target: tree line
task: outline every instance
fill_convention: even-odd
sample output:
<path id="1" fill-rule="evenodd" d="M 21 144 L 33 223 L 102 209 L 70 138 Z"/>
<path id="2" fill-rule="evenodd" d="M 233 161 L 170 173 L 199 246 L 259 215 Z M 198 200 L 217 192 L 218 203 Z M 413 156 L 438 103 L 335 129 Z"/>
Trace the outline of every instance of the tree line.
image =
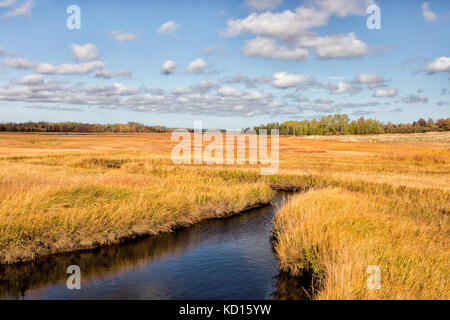
<path id="1" fill-rule="evenodd" d="M 372 119 L 366 119 L 362 117 L 357 120 L 350 120 L 347 114 L 334 114 L 336 115 L 323 116 L 319 121 L 318 119 L 298 121 L 274 122 L 253 127 L 257 132 L 261 129 L 267 129 L 269 133 L 271 129 L 278 129 L 281 135 L 332 135 L 355 134 L 410 133 L 419 133 L 433 131 L 450 131 L 450 118 L 440 119 L 434 121 L 431 117 L 427 121 L 424 119 L 420 119 L 411 123 L 403 123 L 395 124 L 391 122 L 385 123 Z M 72 122 L 44 122 L 39 122 L 11 123 L 0 123 L 0 132 L 64 132 L 95 133 L 158 133 L 171 132 L 172 129 L 162 126 L 149 126 L 135 122 L 129 122 L 126 124 L 95 124 Z"/>
<path id="2" fill-rule="evenodd" d="M 373 119 L 366 119 L 362 116 L 357 120 L 350 120 L 347 114 L 336 114 L 334 115 L 324 116 L 319 120 L 288 121 L 281 123 L 276 122 L 255 126 L 253 130 L 267 129 L 269 133 L 271 129 L 278 129 L 280 134 L 285 135 L 333 135 L 356 134 L 373 134 L 396 133 L 420 133 L 432 131 L 450 131 L 450 118 L 434 120 L 429 117 L 428 121 L 421 119 L 412 123 L 402 123 L 396 124 L 389 122 L 386 124 Z"/>
<path id="3" fill-rule="evenodd" d="M 55 123 L 51 122 L 35 122 L 15 123 L 11 122 L 9 123 L 0 123 L 0 132 L 70 132 L 93 133 L 145 133 L 164 132 L 168 132 L 167 128 L 163 126 L 149 126 L 134 122 L 129 122 L 126 124 L 95 124 L 72 122 L 59 122 Z"/>

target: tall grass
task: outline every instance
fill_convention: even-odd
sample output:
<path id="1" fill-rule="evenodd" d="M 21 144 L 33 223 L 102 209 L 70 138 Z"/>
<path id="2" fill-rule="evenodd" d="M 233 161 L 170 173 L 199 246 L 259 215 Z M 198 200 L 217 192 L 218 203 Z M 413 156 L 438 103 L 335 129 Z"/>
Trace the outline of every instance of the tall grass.
<path id="1" fill-rule="evenodd" d="M 358 298 L 448 298 L 449 241 L 448 218 L 450 210 L 450 133 L 428 133 L 430 134 L 335 137 L 280 137 L 280 169 L 276 176 L 260 176 L 260 165 L 174 165 L 169 156 L 174 143 L 168 134 L 136 134 L 65 136 L 46 134 L 0 134 L 0 264 L 34 259 L 51 253 L 89 248 L 124 241 L 130 238 L 167 231 L 205 219 L 229 215 L 270 201 L 276 188 L 307 192 L 294 198 L 275 216 L 274 225 L 277 238 L 276 250 L 282 269 L 296 275 L 302 272 L 311 272 L 317 288 L 313 296 L 318 299 L 335 298 L 349 299 Z M 367 265 L 380 265 L 382 272 L 382 289 L 369 291 L 365 285 Z"/>
<path id="2" fill-rule="evenodd" d="M 408 201 L 408 196 L 384 195 L 349 191 L 342 188 L 323 188 L 295 196 L 274 217 L 274 230 L 277 240 L 275 247 L 282 269 L 294 275 L 305 273 L 313 275 L 315 292 L 312 297 L 318 299 L 450 299 L 450 277 L 448 209 L 449 203 L 447 202 L 446 214 L 440 212 L 441 208 L 434 205 L 439 202 L 429 198 L 426 206 L 421 205 L 422 214 L 418 215 L 416 203 Z M 372 265 L 379 266 L 381 270 L 381 290 L 369 289 L 366 284 L 368 276 L 367 268 Z"/>

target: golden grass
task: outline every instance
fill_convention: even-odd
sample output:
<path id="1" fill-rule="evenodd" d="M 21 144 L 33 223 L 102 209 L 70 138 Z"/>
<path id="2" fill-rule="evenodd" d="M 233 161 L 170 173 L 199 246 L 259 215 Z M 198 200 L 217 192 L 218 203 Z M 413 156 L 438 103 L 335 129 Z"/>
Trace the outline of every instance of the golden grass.
<path id="1" fill-rule="evenodd" d="M 328 211 L 318 215 L 323 220 L 310 220 L 310 225 L 330 224 L 329 229 L 313 234 L 295 236 L 290 250 L 286 245 L 283 254 L 279 243 L 276 248 L 283 268 L 297 274 L 301 271 L 292 263 L 309 248 L 307 244 L 334 236 L 338 239 L 347 239 L 341 256 L 352 250 L 365 252 L 361 263 L 379 264 L 382 268 L 382 290 L 367 292 L 362 286 L 366 278 L 365 270 L 341 269 L 339 277 L 356 281 L 348 290 L 343 282 L 333 286 L 324 284 L 337 279 L 324 277 L 326 269 L 319 269 L 321 288 L 315 297 L 320 298 L 415 298 L 448 297 L 448 288 L 441 282 L 450 278 L 441 267 L 448 264 L 448 256 L 442 253 L 448 248 L 448 218 L 450 199 L 450 133 L 436 133 L 400 135 L 316 137 L 280 137 L 280 169 L 276 176 L 260 176 L 259 165 L 174 165 L 169 156 L 175 142 L 170 141 L 170 134 L 95 134 L 79 135 L 4 133 L 0 135 L 0 263 L 23 261 L 51 253 L 88 248 L 121 241 L 133 237 L 166 231 L 206 219 L 235 213 L 272 200 L 274 189 L 307 190 L 311 188 L 317 190 L 295 199 L 277 215 L 276 224 L 278 238 L 289 235 L 302 226 L 302 214 L 312 217 L 326 207 Z M 364 230 L 375 224 L 376 237 L 365 237 L 363 231 L 359 238 L 340 224 L 332 225 L 337 219 L 351 219 Z M 389 242 L 397 247 L 388 248 L 389 256 L 372 248 Z M 335 260 L 340 256 L 340 245 L 332 245 Z M 418 271 L 409 276 L 401 273 L 413 270 L 426 270 L 421 279 Z M 307 204 L 308 213 L 295 204 L 303 201 Z M 408 267 L 397 267 L 403 260 L 412 261 Z M 340 207 L 353 208 L 351 213 L 344 213 Z M 381 219 L 372 222 L 369 212 Z M 399 291 L 388 290 L 389 286 L 399 287 Z M 297 225 L 293 230 L 287 225 Z"/>
<path id="2" fill-rule="evenodd" d="M 296 196 L 278 212 L 274 220 L 274 230 L 277 238 L 276 251 L 280 259 L 282 269 L 296 275 L 306 272 L 313 273 L 317 292 L 312 296 L 316 299 L 450 299 L 449 233 L 448 216 L 442 214 L 438 217 L 428 215 L 416 216 L 414 203 L 405 203 L 402 198 L 391 196 L 372 195 L 359 192 L 352 192 L 339 188 L 326 188 L 319 190 L 315 190 Z M 365 283 L 368 277 L 367 268 L 372 265 L 379 266 L 381 271 L 381 289 L 369 289 Z M 392 210 L 392 206 L 396 206 L 396 210 Z"/>

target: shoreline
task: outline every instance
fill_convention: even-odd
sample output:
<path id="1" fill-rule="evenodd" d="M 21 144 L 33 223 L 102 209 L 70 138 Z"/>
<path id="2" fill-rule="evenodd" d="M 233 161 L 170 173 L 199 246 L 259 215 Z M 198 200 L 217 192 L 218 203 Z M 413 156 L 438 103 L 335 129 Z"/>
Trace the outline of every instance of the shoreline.
<path id="1" fill-rule="evenodd" d="M 190 227 L 208 220 L 221 219 L 225 219 L 244 214 L 251 210 L 268 206 L 273 204 L 273 200 L 276 196 L 276 192 L 273 196 L 268 202 L 258 202 L 247 206 L 243 209 L 238 211 L 223 212 L 215 213 L 215 215 L 208 216 L 194 221 L 176 224 L 167 228 L 161 228 L 161 230 L 154 232 L 132 232 L 128 235 L 121 236 L 116 239 L 105 239 L 105 242 L 92 241 L 90 244 L 84 245 L 70 249 L 65 249 L 53 251 L 46 254 L 38 254 L 32 258 L 31 257 L 17 258 L 12 261 L 5 259 L 6 262 L 0 262 L 0 267 L 11 266 L 17 266 L 43 262 L 49 258 L 59 255 L 66 255 L 81 252 L 86 252 L 110 246 L 115 246 L 132 243 L 133 241 L 137 241 L 154 237 L 167 233 L 177 232 L 178 230 Z M 281 190 L 273 189 L 275 192 L 283 191 L 287 190 Z"/>

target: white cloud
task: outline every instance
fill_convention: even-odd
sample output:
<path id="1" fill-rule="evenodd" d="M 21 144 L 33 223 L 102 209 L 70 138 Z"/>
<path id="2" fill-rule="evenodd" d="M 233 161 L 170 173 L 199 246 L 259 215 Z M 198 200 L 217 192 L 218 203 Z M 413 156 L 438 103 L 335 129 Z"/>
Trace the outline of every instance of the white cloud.
<path id="1" fill-rule="evenodd" d="M 229 19 L 227 22 L 227 28 L 222 34 L 226 37 L 233 37 L 245 33 L 250 33 L 256 35 L 273 38 L 277 37 L 283 40 L 296 39 L 301 32 L 313 27 L 317 27 L 326 25 L 328 21 L 328 15 L 322 12 L 318 12 L 313 8 L 298 7 L 294 12 L 287 10 L 280 13 L 275 13 L 267 12 L 259 14 L 257 13 L 252 13 L 247 17 L 243 19 Z"/>
<path id="2" fill-rule="evenodd" d="M 182 95 L 189 94 L 193 92 L 191 88 L 180 86 L 176 86 L 171 92 L 172 94 L 177 95 Z"/>
<path id="3" fill-rule="evenodd" d="M 22 3 L 18 6 L 7 12 L 3 15 L 3 18 L 12 18 L 20 16 L 25 16 L 30 15 L 32 9 L 35 3 L 31 0 L 29 0 Z M 5 3 L 10 3 L 7 1 L 5 1 Z"/>
<path id="4" fill-rule="evenodd" d="M 175 21 L 169 20 L 160 26 L 157 31 L 158 34 L 165 34 L 172 35 L 176 37 L 177 37 L 176 31 L 180 30 L 181 29 L 181 25 L 174 22 Z"/>
<path id="5" fill-rule="evenodd" d="M 213 80 L 209 79 L 205 80 L 203 80 L 198 84 L 193 87 L 193 90 L 201 93 L 205 93 L 209 91 L 214 88 L 216 88 L 219 86 Z"/>
<path id="6" fill-rule="evenodd" d="M 307 49 L 299 48 L 290 49 L 288 47 L 277 45 L 275 40 L 270 38 L 258 37 L 254 39 L 247 40 L 243 49 L 246 56 L 262 57 L 267 58 L 287 60 L 293 60 L 302 61 L 307 59 L 309 54 Z"/>
<path id="7" fill-rule="evenodd" d="M 89 86 L 84 88 L 84 91 L 89 94 L 104 95 L 106 96 L 111 95 L 128 96 L 136 94 L 140 92 L 136 89 L 129 87 L 126 86 L 120 83 L 115 83 L 111 85 L 99 85 Z"/>
<path id="8" fill-rule="evenodd" d="M 361 16 L 366 14 L 366 9 L 375 2 L 371 0 L 314 0 L 311 2 L 315 2 L 317 7 L 318 7 L 323 11 L 330 15 L 336 15 L 339 17 L 345 17 L 349 15 L 359 15 Z"/>
<path id="9" fill-rule="evenodd" d="M 242 95 L 242 92 L 236 89 L 229 87 L 221 87 L 218 91 L 219 95 L 226 97 L 238 97 Z"/>
<path id="10" fill-rule="evenodd" d="M 98 54 L 97 49 L 95 45 L 91 43 L 87 43 L 89 44 L 82 45 L 72 44 L 71 48 L 73 53 L 73 56 L 75 60 L 97 60 L 98 58 Z"/>
<path id="11" fill-rule="evenodd" d="M 407 103 L 427 103 L 429 99 L 428 98 L 418 94 L 412 94 L 403 98 L 402 97 L 402 102 Z"/>
<path id="12" fill-rule="evenodd" d="M 269 104 L 269 107 L 274 108 L 279 108 L 284 107 L 288 104 L 284 101 L 278 100 L 276 101 L 274 101 Z"/>
<path id="13" fill-rule="evenodd" d="M 306 36 L 301 38 L 298 42 L 300 46 L 313 49 L 319 59 L 330 59 L 351 58 L 360 57 L 370 52 L 369 47 L 365 43 L 360 40 L 356 39 L 356 35 L 352 32 L 347 35 L 336 35 L 323 37 L 317 36 Z"/>
<path id="14" fill-rule="evenodd" d="M 355 83 L 364 84 L 371 84 L 384 82 L 384 78 L 375 73 L 362 73 L 355 76 Z"/>
<path id="15" fill-rule="evenodd" d="M 339 59 L 360 57 L 372 53 L 367 44 L 356 38 L 356 35 L 352 32 L 348 34 L 339 34 L 328 36 L 319 36 L 309 29 L 327 25 L 332 15 L 336 15 L 341 18 L 351 15 L 364 16 L 368 5 L 373 4 L 373 0 L 310 0 L 293 11 L 287 10 L 277 13 L 268 12 L 260 13 L 252 13 L 244 19 L 228 19 L 226 30 L 221 33 L 226 37 L 232 37 L 247 33 L 253 34 L 257 37 L 247 41 L 244 47 L 244 53 L 249 56 L 259 56 L 277 59 L 289 59 L 302 60 L 308 57 L 307 49 L 312 49 L 319 59 Z M 280 41 L 278 45 L 275 40 Z"/>
<path id="16" fill-rule="evenodd" d="M 42 75 L 38 75 L 30 74 L 32 75 L 28 75 L 19 80 L 18 83 L 24 85 L 34 85 L 41 84 L 44 82 L 44 78 Z"/>
<path id="17" fill-rule="evenodd" d="M 110 31 L 110 36 L 114 38 L 116 41 L 121 42 L 125 42 L 129 41 L 138 40 L 139 38 L 139 36 L 137 34 L 125 32 L 120 30 Z"/>
<path id="18" fill-rule="evenodd" d="M 203 72 L 206 67 L 206 64 L 204 60 L 200 58 L 197 59 L 189 63 L 187 70 L 188 73 L 199 73 Z"/>
<path id="19" fill-rule="evenodd" d="M 398 90 L 394 88 L 379 88 L 381 89 L 376 89 L 372 96 L 375 97 L 393 97 L 397 96 L 398 92 Z"/>
<path id="20" fill-rule="evenodd" d="M 40 63 L 34 68 L 35 72 L 43 74 L 78 75 L 87 74 L 96 69 L 103 69 L 105 65 L 102 61 L 91 61 L 86 63 L 76 64 L 63 64 L 56 66 L 49 63 Z"/>
<path id="21" fill-rule="evenodd" d="M 361 91 L 361 87 L 358 85 L 343 81 L 340 81 L 336 83 L 329 83 L 327 86 L 331 94 L 340 94 L 347 93 L 354 94 L 360 91 Z"/>
<path id="22" fill-rule="evenodd" d="M 304 75 L 298 74 L 289 74 L 285 72 L 278 72 L 274 73 L 273 78 L 271 83 L 274 87 L 279 88 L 285 89 L 286 88 L 295 87 L 301 85 L 305 85 L 311 83 L 311 79 L 308 77 Z"/>
<path id="23" fill-rule="evenodd" d="M 3 0 L 5 1 L 0 1 L 0 7 L 7 7 L 12 6 L 15 2 L 15 0 Z"/>
<path id="24" fill-rule="evenodd" d="M 434 12 L 429 9 L 429 4 L 430 3 L 426 2 L 422 4 L 422 14 L 426 22 L 431 23 L 436 21 L 438 17 L 437 16 Z"/>
<path id="25" fill-rule="evenodd" d="M 447 57 L 443 56 L 436 59 L 431 63 L 422 67 L 420 70 L 423 71 L 430 73 L 441 72 L 450 72 L 450 57 Z"/>
<path id="26" fill-rule="evenodd" d="M 264 11 L 271 10 L 279 6 L 282 2 L 282 0 L 244 0 L 243 5 L 252 10 L 260 11 Z"/>
<path id="27" fill-rule="evenodd" d="M 260 83 L 267 83 L 271 81 L 273 79 L 270 77 L 250 77 L 243 74 L 239 72 L 232 76 L 229 76 L 221 80 L 222 81 L 228 84 L 241 83 L 246 84 L 244 85 L 248 88 L 256 88 L 256 85 Z"/>
<path id="28" fill-rule="evenodd" d="M 175 62 L 171 60 L 168 60 L 164 62 L 161 69 L 161 73 L 167 75 L 172 74 L 175 72 L 176 64 Z"/>
<path id="29" fill-rule="evenodd" d="M 216 88 L 217 84 L 209 79 L 189 87 L 177 86 L 167 95 L 164 90 L 155 88 L 149 89 L 141 88 L 137 89 L 118 83 L 110 85 L 93 85 L 85 86 L 79 83 L 72 85 L 66 81 L 56 80 L 45 80 L 39 75 L 30 75 L 16 82 L 0 85 L 0 101 L 18 101 L 23 102 L 25 107 L 39 108 L 44 104 L 43 109 L 59 109 L 61 105 L 65 108 L 73 110 L 76 106 L 95 106 L 101 108 L 130 110 L 142 112 L 163 113 L 187 113 L 197 115 L 232 116 L 241 116 L 245 117 L 263 115 L 273 116 L 278 114 L 293 115 L 303 111 L 321 112 L 328 113 L 347 108 L 361 108 L 375 106 L 377 103 L 343 103 L 334 105 L 333 101 L 322 98 L 310 104 L 297 105 L 306 99 L 299 96 L 292 96 L 290 103 L 295 103 L 297 107 L 293 107 L 283 99 L 275 99 L 272 94 L 260 91 L 243 91 L 228 87 L 222 87 L 210 94 L 204 94 L 200 90 Z"/>
<path id="30" fill-rule="evenodd" d="M 363 73 L 356 75 L 354 80 L 353 81 L 354 83 L 361 84 L 366 84 L 369 89 L 373 89 L 379 87 L 385 86 L 385 79 L 379 75 L 375 73 Z"/>
<path id="31" fill-rule="evenodd" d="M 6 67 L 24 69 L 31 69 L 35 67 L 35 64 L 31 62 L 26 59 L 22 58 L 8 58 L 3 61 L 3 65 Z"/>
<path id="32" fill-rule="evenodd" d="M 107 70 L 98 70 L 94 75 L 95 78 L 100 78 L 107 79 L 116 78 L 114 77 L 127 79 L 131 78 L 132 74 L 132 71 L 130 70 L 123 70 L 113 73 Z"/>

